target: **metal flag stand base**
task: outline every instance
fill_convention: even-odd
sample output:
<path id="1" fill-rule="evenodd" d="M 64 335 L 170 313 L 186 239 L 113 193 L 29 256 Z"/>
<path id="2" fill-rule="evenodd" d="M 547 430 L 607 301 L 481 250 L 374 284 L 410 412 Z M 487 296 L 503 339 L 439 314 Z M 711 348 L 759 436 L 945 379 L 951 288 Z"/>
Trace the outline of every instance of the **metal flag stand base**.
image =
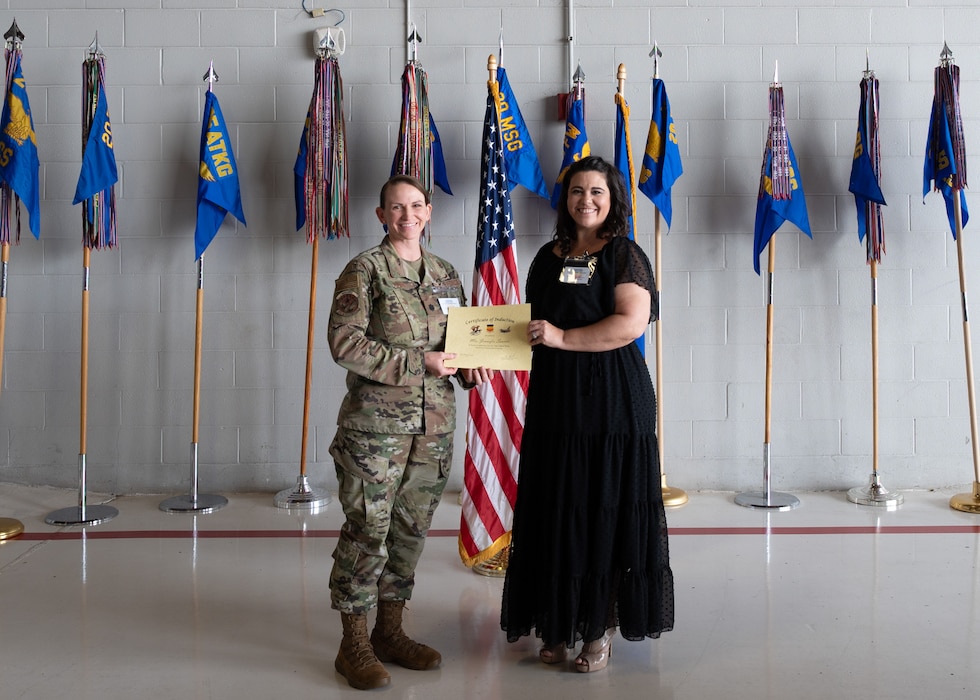
<path id="1" fill-rule="evenodd" d="M 193 443 L 191 447 L 191 482 L 192 490 L 190 494 L 175 496 L 167 499 L 159 504 L 160 510 L 167 512 L 189 512 L 205 514 L 215 511 L 227 505 L 228 501 L 223 495 L 198 494 L 198 443 Z"/>
<path id="2" fill-rule="evenodd" d="M 298 477 L 296 486 L 292 489 L 285 489 L 277 493 L 273 501 L 277 507 L 287 509 L 300 509 L 314 511 L 319 511 L 330 503 L 330 497 L 329 492 L 312 488 L 306 475 L 302 474 Z"/>
<path id="3" fill-rule="evenodd" d="M 799 499 L 788 493 L 770 491 L 770 444 L 766 443 L 764 447 L 764 486 L 762 492 L 747 492 L 738 494 L 735 498 L 735 503 L 741 506 L 774 511 L 785 511 L 794 509 L 800 505 Z"/>
<path id="4" fill-rule="evenodd" d="M 24 527 L 20 521 L 12 518 L 0 517 L 0 541 L 13 538 L 23 533 Z"/>
<path id="5" fill-rule="evenodd" d="M 87 506 L 86 469 L 86 454 L 79 454 L 79 506 L 68 507 L 51 512 L 45 517 L 45 522 L 52 525 L 96 525 L 112 519 L 118 514 L 118 510 L 114 507 L 103 505 Z"/>
<path id="6" fill-rule="evenodd" d="M 965 493 L 957 494 L 951 497 L 949 505 L 953 509 L 964 512 L 976 514 L 980 514 L 980 481 L 973 481 L 973 493 Z"/>
<path id="7" fill-rule="evenodd" d="M 881 485 L 877 472 L 872 472 L 869 483 L 867 487 L 854 487 L 847 492 L 848 500 L 859 505 L 884 507 L 889 508 L 896 508 L 904 502 L 904 497 L 900 494 L 891 492 Z"/>

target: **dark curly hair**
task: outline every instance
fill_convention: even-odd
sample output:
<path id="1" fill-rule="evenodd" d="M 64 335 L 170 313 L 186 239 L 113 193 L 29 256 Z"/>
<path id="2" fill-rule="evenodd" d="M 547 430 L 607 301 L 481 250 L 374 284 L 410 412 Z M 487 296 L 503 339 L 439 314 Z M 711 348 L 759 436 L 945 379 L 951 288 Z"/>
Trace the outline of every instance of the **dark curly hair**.
<path id="1" fill-rule="evenodd" d="M 621 172 L 615 167 L 599 156 L 587 156 L 573 163 L 564 173 L 560 195 L 557 207 L 557 216 L 554 240 L 558 242 L 561 255 L 568 255 L 577 236 L 575 222 L 568 210 L 567 206 L 569 185 L 576 174 L 587 171 L 594 171 L 604 175 L 610 194 L 610 209 L 599 237 L 605 239 L 628 235 L 628 220 L 631 213 L 628 202 L 625 181 Z"/>

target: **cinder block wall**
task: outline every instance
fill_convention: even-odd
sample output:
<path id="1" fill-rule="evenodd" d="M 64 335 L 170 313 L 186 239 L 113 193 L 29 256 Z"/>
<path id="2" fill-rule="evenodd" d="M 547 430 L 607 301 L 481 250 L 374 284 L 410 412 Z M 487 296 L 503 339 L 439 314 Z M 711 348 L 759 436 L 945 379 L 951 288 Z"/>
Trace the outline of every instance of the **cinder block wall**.
<path id="1" fill-rule="evenodd" d="M 956 252 L 938 193 L 923 199 L 921 173 L 935 66 L 945 39 L 963 70 L 961 90 L 968 148 L 978 140 L 980 60 L 974 40 L 980 13 L 972 0 L 813 0 L 798 3 L 761 0 L 577 0 L 570 31 L 566 3 L 550 0 L 362 0 L 343 6 L 347 51 L 341 58 L 348 136 L 352 236 L 320 244 L 308 472 L 315 486 L 335 487 L 328 450 L 345 379 L 326 350 L 325 323 L 335 277 L 352 255 L 378 242 L 383 235 L 372 213 L 395 146 L 409 20 L 424 38 L 417 55 L 428 72 L 431 108 L 442 134 L 454 196 L 435 193 L 431 247 L 472 280 L 487 59 L 503 31 L 503 59 L 549 180 L 557 174 L 563 134 L 555 94 L 567 91 L 576 62 L 586 72 L 587 126 L 593 152 L 611 157 L 617 65 L 626 64 L 635 159 L 641 156 L 649 120 L 650 49 L 657 41 L 686 171 L 673 190 L 674 221 L 663 242 L 664 434 L 668 482 L 683 489 L 758 489 L 762 483 L 766 318 L 764 280 L 752 271 L 752 232 L 767 116 L 767 89 L 777 63 L 813 229 L 813 241 L 787 223 L 776 236 L 772 449 L 773 487 L 782 490 L 844 489 L 867 482 L 872 465 L 871 282 L 847 185 L 855 137 L 860 82 L 867 55 L 881 82 L 881 137 L 887 254 L 878 272 L 880 473 L 890 488 L 930 488 L 970 483 L 973 467 Z M 121 493 L 186 491 L 189 484 L 197 271 L 193 245 L 199 136 L 209 61 L 220 76 L 217 91 L 234 140 L 248 227 L 227 221 L 205 254 L 200 459 L 202 491 L 280 490 L 294 485 L 299 469 L 312 257 L 303 232 L 295 232 L 292 166 L 313 83 L 313 31 L 341 17 L 311 18 L 298 0 L 0 0 L 0 30 L 15 18 L 25 35 L 23 66 L 37 131 L 42 187 L 40 242 L 27 235 L 11 250 L 0 417 L 0 481 L 75 487 L 79 452 L 85 437 L 89 489 Z M 70 205 L 80 166 L 80 64 L 96 34 L 107 56 L 108 92 L 118 169 L 119 248 L 92 253 L 87 430 L 81 432 L 80 386 L 82 258 L 80 208 Z M 514 193 L 522 270 L 554 228 L 549 204 L 520 189 Z M 653 257 L 653 206 L 641 195 L 638 204 L 639 239 Z M 967 285 L 980 289 L 978 249 L 968 225 L 964 238 Z M 462 483 L 463 433 L 460 427 L 452 488 Z"/>

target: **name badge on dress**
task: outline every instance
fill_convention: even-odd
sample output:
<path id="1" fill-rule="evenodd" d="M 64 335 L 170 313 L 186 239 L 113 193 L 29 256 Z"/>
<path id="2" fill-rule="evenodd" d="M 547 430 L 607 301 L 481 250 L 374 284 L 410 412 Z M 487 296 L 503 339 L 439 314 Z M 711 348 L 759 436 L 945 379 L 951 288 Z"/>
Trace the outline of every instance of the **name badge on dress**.
<path id="1" fill-rule="evenodd" d="M 567 284 L 586 285 L 590 284 L 591 278 L 595 271 L 597 262 L 597 258 L 594 256 L 587 256 L 566 257 L 564 263 L 563 267 L 559 275 L 559 281 Z"/>

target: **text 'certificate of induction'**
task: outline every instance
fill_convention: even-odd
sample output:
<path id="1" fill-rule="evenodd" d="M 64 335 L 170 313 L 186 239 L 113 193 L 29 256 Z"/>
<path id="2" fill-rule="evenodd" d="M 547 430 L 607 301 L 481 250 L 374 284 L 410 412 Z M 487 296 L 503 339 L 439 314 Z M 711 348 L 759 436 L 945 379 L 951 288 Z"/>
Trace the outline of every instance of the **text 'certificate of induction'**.
<path id="1" fill-rule="evenodd" d="M 474 368 L 483 367 L 495 370 L 531 370 L 531 347 L 527 339 L 527 329 L 530 319 L 530 304 L 460 307 L 449 308 L 445 353 L 456 353 L 456 359 L 446 361 L 447 367 Z"/>

